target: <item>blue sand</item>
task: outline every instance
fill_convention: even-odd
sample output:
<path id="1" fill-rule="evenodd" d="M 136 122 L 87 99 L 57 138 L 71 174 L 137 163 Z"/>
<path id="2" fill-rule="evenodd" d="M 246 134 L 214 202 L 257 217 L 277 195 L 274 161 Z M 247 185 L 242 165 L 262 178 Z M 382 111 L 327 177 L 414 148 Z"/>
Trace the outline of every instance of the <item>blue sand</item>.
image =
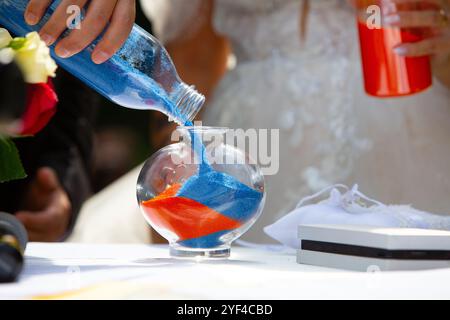
<path id="1" fill-rule="evenodd" d="M 177 196 L 188 198 L 196 201 L 232 219 L 242 222 L 248 221 L 256 212 L 262 199 L 263 194 L 243 184 L 231 176 L 217 171 L 209 171 L 209 172 L 194 176 L 188 179 L 183 185 L 177 194 Z"/>
<path id="2" fill-rule="evenodd" d="M 222 231 L 218 232 L 202 237 L 191 239 L 186 240 L 178 242 L 179 245 L 189 248 L 203 249 L 207 249 L 214 248 L 224 245 L 224 242 L 220 240 L 221 237 L 229 233 L 231 231 L 229 230 L 224 230 L 226 231 Z"/>

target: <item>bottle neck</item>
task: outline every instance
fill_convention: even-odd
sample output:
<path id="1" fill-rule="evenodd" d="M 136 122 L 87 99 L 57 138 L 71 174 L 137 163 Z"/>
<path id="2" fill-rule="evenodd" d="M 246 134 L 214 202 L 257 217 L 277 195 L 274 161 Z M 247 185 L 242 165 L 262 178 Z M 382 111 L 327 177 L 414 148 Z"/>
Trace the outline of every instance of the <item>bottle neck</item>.
<path id="1" fill-rule="evenodd" d="M 175 95 L 174 101 L 178 112 L 184 122 L 193 121 L 195 117 L 201 109 L 205 101 L 205 96 L 201 94 L 196 90 L 194 86 L 189 86 L 185 83 L 181 83 Z M 181 125 L 185 125 L 185 123 L 181 123 Z"/>

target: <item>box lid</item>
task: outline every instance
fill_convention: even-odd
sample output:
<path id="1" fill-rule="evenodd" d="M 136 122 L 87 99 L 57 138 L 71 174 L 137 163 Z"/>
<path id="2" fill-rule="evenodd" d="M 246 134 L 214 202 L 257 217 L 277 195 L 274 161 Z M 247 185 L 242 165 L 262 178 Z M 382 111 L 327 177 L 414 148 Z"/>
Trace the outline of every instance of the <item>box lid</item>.
<path id="1" fill-rule="evenodd" d="M 368 226 L 332 225 L 300 225 L 298 229 L 298 235 L 301 240 L 308 240 L 313 241 L 348 245 L 391 250 L 426 250 L 430 251 L 437 250 L 442 250 L 446 251 L 450 250 L 450 231 L 433 230 L 425 229 L 395 228 L 388 228 Z"/>

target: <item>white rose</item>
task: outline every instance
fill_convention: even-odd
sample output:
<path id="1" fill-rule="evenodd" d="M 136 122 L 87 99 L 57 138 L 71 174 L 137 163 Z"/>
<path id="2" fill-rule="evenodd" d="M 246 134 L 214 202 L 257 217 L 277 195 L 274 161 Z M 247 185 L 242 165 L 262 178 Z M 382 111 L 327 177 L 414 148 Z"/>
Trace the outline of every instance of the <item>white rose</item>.
<path id="1" fill-rule="evenodd" d="M 24 78 L 27 83 L 46 83 L 49 77 L 55 77 L 55 72 L 57 68 L 55 61 L 51 58 L 49 49 L 46 45 L 40 38 L 39 34 L 36 32 L 32 32 L 27 35 L 25 39 L 21 38 L 17 38 L 18 45 L 16 49 L 13 44 L 16 39 L 14 39 L 10 45 L 15 51 L 15 60 L 19 67 L 23 71 Z"/>
<path id="2" fill-rule="evenodd" d="M 0 49 L 8 46 L 12 40 L 12 38 L 8 31 L 6 29 L 0 28 Z"/>
<path id="3" fill-rule="evenodd" d="M 11 48 L 7 48 L 13 39 L 9 33 L 6 29 L 0 28 L 0 63 L 4 64 L 8 64 L 13 61 L 14 56 L 14 52 Z"/>

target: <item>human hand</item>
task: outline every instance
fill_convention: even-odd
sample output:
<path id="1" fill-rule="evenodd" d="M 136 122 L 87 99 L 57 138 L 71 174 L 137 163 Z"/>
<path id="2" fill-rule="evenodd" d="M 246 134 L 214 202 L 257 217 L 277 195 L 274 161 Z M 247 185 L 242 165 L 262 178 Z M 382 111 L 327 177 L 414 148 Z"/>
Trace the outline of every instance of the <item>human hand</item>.
<path id="1" fill-rule="evenodd" d="M 404 43 L 399 45 L 394 49 L 397 54 L 403 56 L 413 57 L 433 55 L 446 55 L 450 54 L 450 0 L 389 0 L 396 5 L 391 7 L 393 8 L 384 13 L 384 25 L 406 28 L 423 28 L 428 31 L 424 36 L 424 40 L 414 43 Z M 408 9 L 401 10 L 402 7 Z"/>
<path id="2" fill-rule="evenodd" d="M 16 217 L 22 222 L 27 230 L 30 241 L 50 242 L 57 241 L 63 236 L 66 231 L 69 224 L 71 213 L 71 204 L 68 195 L 61 186 L 57 176 L 53 169 L 44 167 L 39 169 L 34 180 L 31 184 L 25 198 L 24 208 L 28 211 L 21 211 L 16 213 Z"/>
<path id="3" fill-rule="evenodd" d="M 55 49 L 56 54 L 63 58 L 68 58 L 78 53 L 84 49 L 90 44 L 105 30 L 102 40 L 97 44 L 92 54 L 92 59 L 94 63 L 100 64 L 106 61 L 113 56 L 116 51 L 123 45 L 132 29 L 136 13 L 135 0 L 91 0 L 85 17 L 80 26 L 80 29 L 71 30 L 70 34 L 59 42 Z M 72 5 L 76 5 L 83 9 L 89 0 L 62 0 L 57 8 L 49 20 L 40 31 L 41 38 L 49 45 L 53 44 L 67 28 L 67 18 L 68 20 L 67 8 Z M 47 9 L 53 0 L 30 0 L 25 13 L 25 19 L 28 24 L 35 25 L 41 20 Z"/>

